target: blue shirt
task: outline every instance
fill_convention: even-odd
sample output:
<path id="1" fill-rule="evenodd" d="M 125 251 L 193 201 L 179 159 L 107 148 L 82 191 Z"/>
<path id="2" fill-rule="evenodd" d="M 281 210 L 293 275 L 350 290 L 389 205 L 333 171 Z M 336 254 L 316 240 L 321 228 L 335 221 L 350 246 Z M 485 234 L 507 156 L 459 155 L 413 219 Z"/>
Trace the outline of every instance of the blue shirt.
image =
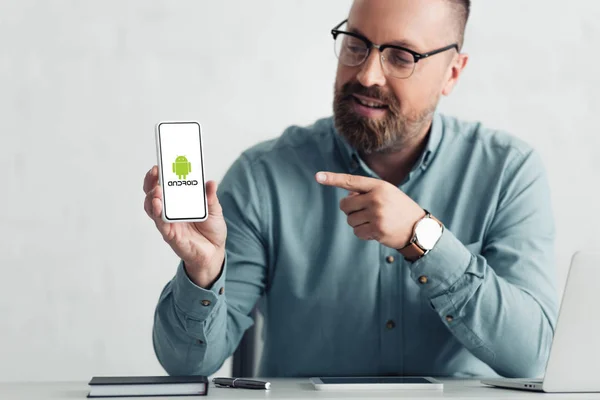
<path id="1" fill-rule="evenodd" d="M 348 191 L 318 184 L 313 176 L 320 170 L 378 177 L 336 131 L 331 117 L 307 127 L 290 126 L 279 138 L 261 143 L 244 152 L 227 172 L 217 191 L 228 226 L 224 271 L 209 291 L 192 284 L 180 262 L 174 278 L 166 285 L 157 306 L 153 334 L 155 353 L 169 374 L 213 374 L 235 350 L 245 330 L 254 323 L 249 314 L 258 301 L 264 317 L 264 350 L 258 375 L 271 377 L 288 376 L 366 375 L 489 376 L 529 377 L 543 375 L 558 311 L 553 253 L 554 227 L 547 178 L 539 155 L 523 142 L 511 136 L 437 113 L 434 117 L 424 153 L 399 188 L 444 224 L 444 232 L 433 250 L 412 264 L 395 250 L 355 236 L 338 204 Z"/>

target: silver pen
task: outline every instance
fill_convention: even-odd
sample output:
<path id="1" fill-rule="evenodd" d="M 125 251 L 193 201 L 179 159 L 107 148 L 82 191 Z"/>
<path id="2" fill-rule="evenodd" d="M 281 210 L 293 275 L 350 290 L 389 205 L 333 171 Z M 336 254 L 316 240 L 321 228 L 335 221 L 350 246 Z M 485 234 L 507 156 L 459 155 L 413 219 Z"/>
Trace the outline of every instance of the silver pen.
<path id="1" fill-rule="evenodd" d="M 214 384 L 220 387 L 238 388 L 249 389 L 257 389 L 270 390 L 270 382 L 261 381 L 257 380 L 250 379 L 236 378 L 229 378 L 219 377 L 212 380 Z"/>

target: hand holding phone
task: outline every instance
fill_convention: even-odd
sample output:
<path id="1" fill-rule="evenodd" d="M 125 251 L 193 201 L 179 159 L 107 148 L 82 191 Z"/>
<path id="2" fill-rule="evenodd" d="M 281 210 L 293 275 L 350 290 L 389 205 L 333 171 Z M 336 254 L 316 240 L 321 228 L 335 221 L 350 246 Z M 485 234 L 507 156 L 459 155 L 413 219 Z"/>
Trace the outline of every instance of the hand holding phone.
<path id="1" fill-rule="evenodd" d="M 158 165 L 153 166 L 146 175 L 144 181 L 144 191 L 146 195 L 144 206 L 145 211 L 155 223 L 163 238 L 183 261 L 188 275 L 197 286 L 208 287 L 219 276 L 224 258 L 227 229 L 216 193 L 217 185 L 214 181 L 207 182 L 205 188 L 200 126 L 197 122 L 163 122 L 156 125 Z"/>
<path id="2" fill-rule="evenodd" d="M 207 217 L 207 202 L 204 183 L 204 167 L 200 124 L 194 121 L 160 122 L 155 127 L 159 174 L 159 183 L 162 188 L 162 196 L 163 208 L 162 217 L 164 222 L 189 222 L 204 221 Z"/>

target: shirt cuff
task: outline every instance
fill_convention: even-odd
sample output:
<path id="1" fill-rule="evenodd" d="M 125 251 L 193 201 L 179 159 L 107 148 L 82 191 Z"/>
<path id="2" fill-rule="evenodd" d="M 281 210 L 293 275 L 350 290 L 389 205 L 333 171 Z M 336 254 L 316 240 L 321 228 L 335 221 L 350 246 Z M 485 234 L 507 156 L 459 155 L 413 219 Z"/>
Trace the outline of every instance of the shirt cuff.
<path id="1" fill-rule="evenodd" d="M 210 289 L 205 289 L 195 284 L 188 276 L 186 272 L 182 261 L 179 263 L 176 274 L 173 280 L 173 294 L 176 306 L 185 314 L 189 317 L 194 319 L 203 321 L 207 319 L 211 312 L 217 307 L 223 296 L 224 291 L 227 261 L 226 253 L 220 275 Z"/>
<path id="2" fill-rule="evenodd" d="M 440 238 L 432 250 L 430 250 L 427 254 L 411 264 L 410 269 L 411 278 L 420 286 L 422 290 L 429 298 L 437 296 L 447 291 L 465 272 L 471 260 L 472 255 L 468 249 L 449 230 L 444 229 Z"/>

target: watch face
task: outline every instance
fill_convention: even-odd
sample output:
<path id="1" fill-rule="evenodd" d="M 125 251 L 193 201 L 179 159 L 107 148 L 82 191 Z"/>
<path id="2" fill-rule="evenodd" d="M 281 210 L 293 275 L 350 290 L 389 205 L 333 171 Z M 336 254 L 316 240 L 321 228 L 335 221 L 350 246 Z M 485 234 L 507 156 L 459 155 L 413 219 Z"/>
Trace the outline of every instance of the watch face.
<path id="1" fill-rule="evenodd" d="M 426 250 L 431 250 L 435 245 L 439 239 L 442 233 L 442 227 L 434 220 L 430 218 L 423 218 L 417 225 L 415 229 L 416 238 L 419 246 Z"/>

